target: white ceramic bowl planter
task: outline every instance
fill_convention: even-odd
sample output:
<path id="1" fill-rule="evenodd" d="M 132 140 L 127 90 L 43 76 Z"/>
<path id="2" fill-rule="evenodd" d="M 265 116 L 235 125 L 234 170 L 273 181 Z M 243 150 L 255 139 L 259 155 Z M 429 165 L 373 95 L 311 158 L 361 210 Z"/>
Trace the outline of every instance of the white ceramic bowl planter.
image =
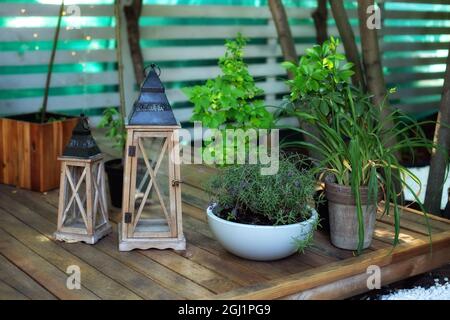
<path id="1" fill-rule="evenodd" d="M 215 215 L 212 211 L 212 207 L 208 207 L 207 210 L 208 223 L 215 237 L 224 248 L 230 252 L 240 257 L 253 260 L 264 261 L 275 260 L 283 258 L 293 254 L 297 251 L 296 239 L 305 241 L 314 230 L 314 226 L 318 223 L 318 213 L 312 208 L 312 215 L 308 220 L 295 224 L 275 226 L 267 226 L 243 224 L 225 220 Z"/>

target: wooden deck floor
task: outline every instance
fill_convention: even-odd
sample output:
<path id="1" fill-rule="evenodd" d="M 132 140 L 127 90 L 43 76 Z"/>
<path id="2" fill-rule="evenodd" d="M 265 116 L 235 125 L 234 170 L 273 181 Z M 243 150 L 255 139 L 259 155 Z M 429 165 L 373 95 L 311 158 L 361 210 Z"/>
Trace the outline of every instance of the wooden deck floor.
<path id="1" fill-rule="evenodd" d="M 0 299 L 242 299 L 267 299 L 288 298 L 307 299 L 344 298 L 367 291 L 367 266 L 378 265 L 382 271 L 382 284 L 386 284 L 430 270 L 450 262 L 450 222 L 436 217 L 430 219 L 433 232 L 433 250 L 431 251 L 423 218 L 420 213 L 408 210 L 403 212 L 401 237 L 402 243 L 394 250 L 390 249 L 393 236 L 392 220 L 389 216 L 378 219 L 373 245 L 361 256 L 355 258 L 352 252 L 337 249 L 330 244 L 328 235 L 321 232 L 316 233 L 313 247 L 300 254 L 275 262 L 253 262 L 238 258 L 226 252 L 214 239 L 205 221 L 204 209 L 206 201 L 200 185 L 212 169 L 196 165 L 183 168 L 183 224 L 188 244 L 185 252 L 151 250 L 126 252 L 118 252 L 117 222 L 120 218 L 119 210 L 111 210 L 114 232 L 95 245 L 76 243 L 71 244 L 53 241 L 52 235 L 56 227 L 57 201 L 58 193 L 54 191 L 44 194 L 29 192 L 0 184 Z M 71 265 L 78 265 L 81 270 L 81 290 L 67 290 L 67 267 Z"/>

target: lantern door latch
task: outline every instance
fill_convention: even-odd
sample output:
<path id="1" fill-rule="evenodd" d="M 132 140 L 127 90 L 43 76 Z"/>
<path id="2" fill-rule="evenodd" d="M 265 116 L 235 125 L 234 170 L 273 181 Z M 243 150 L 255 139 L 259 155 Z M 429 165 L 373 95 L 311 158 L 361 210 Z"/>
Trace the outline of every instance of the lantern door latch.
<path id="1" fill-rule="evenodd" d="M 184 182 L 183 181 L 175 179 L 173 180 L 172 181 L 172 186 L 173 186 L 175 187 L 181 185 L 179 184 Z"/>
<path id="2" fill-rule="evenodd" d="M 136 153 L 136 146 L 129 146 L 128 149 L 128 156 L 131 157 L 135 157 Z"/>
<path id="3" fill-rule="evenodd" d="M 132 219 L 132 216 L 130 212 L 127 212 L 125 213 L 124 222 L 128 224 L 131 223 Z"/>

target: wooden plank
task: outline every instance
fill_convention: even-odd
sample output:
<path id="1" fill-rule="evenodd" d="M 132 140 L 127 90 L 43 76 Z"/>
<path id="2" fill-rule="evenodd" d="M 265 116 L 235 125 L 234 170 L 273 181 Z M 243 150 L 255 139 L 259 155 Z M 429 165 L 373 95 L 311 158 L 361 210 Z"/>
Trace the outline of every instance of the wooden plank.
<path id="1" fill-rule="evenodd" d="M 427 215 L 429 219 L 435 222 L 439 222 L 439 227 L 446 230 L 449 230 L 450 226 L 450 220 L 445 218 L 428 213 Z M 416 210 L 412 208 L 405 208 L 404 210 L 410 213 L 409 217 L 416 216 L 414 219 L 423 219 L 424 217 L 424 213 L 420 211 Z"/>
<path id="2" fill-rule="evenodd" d="M 386 76 L 386 80 L 388 83 L 392 83 L 396 84 L 410 82 L 415 81 L 426 80 L 443 79 L 444 75 L 444 72 L 427 72 L 415 73 L 411 73 L 397 72 L 399 73 L 394 73 L 387 75 Z"/>
<path id="3" fill-rule="evenodd" d="M 0 281 L 0 300 L 29 300 L 26 296 L 21 293 L 1 280 Z"/>
<path id="4" fill-rule="evenodd" d="M 98 249 L 102 251 L 121 262 L 174 292 L 186 299 L 194 299 L 213 293 L 211 291 L 193 281 L 189 278 L 172 271 L 165 266 L 160 264 L 138 251 L 126 252 L 118 252 L 117 229 L 117 225 L 113 225 L 114 233 L 114 237 L 108 237 L 107 241 L 101 241 L 96 245 Z"/>
<path id="5" fill-rule="evenodd" d="M 428 236 L 428 230 L 426 224 L 426 219 L 423 214 L 424 213 L 419 214 L 409 211 L 409 208 L 404 208 L 406 209 L 401 210 L 401 222 L 407 222 L 408 224 L 404 226 L 412 229 L 411 230 L 421 233 Z M 431 229 L 433 233 L 438 233 L 444 231 L 450 230 L 450 224 L 433 219 L 434 215 L 428 215 L 428 221 L 430 225 Z M 392 212 L 389 216 L 385 215 L 382 218 L 380 212 L 378 215 L 378 219 L 385 222 L 389 220 L 389 223 L 393 223 L 394 219 Z"/>
<path id="6" fill-rule="evenodd" d="M 185 214 L 184 217 L 185 233 L 187 238 L 190 243 L 211 253 L 217 256 L 224 261 L 230 262 L 234 264 L 241 265 L 268 279 L 274 279 L 295 272 L 302 270 L 310 269 L 310 266 L 302 262 L 294 256 L 275 262 L 260 262 L 252 261 L 240 258 L 229 253 L 216 241 L 205 222 L 202 222 Z"/>
<path id="7" fill-rule="evenodd" d="M 160 77 L 163 82 L 171 82 L 205 80 L 215 77 L 221 73 L 220 68 L 216 66 L 201 66 L 199 67 L 183 67 L 183 72 L 180 72 L 180 68 L 165 68 L 162 72 Z M 277 76 L 285 74 L 285 70 L 277 63 L 270 64 L 266 63 L 260 64 L 249 64 L 248 69 L 253 77 Z M 274 84 L 278 89 L 271 89 L 271 86 L 264 83 L 258 83 L 259 87 L 263 88 L 271 93 L 275 92 L 271 90 L 280 90 L 279 87 L 283 84 L 284 91 L 285 89 L 284 82 L 278 82 Z"/>
<path id="8" fill-rule="evenodd" d="M 51 88 L 60 87 L 87 86 L 88 85 L 118 85 L 118 79 L 117 72 L 111 71 L 106 72 L 90 73 L 53 73 L 52 77 Z M 7 89 L 22 89 L 41 88 L 44 82 L 45 84 L 46 74 L 16 74 L 12 75 L 0 75 L 0 89 L 6 90 Z"/>
<path id="9" fill-rule="evenodd" d="M 119 104 L 119 100 L 118 93 L 113 92 L 111 93 L 87 94 L 59 96 L 50 96 L 48 103 L 48 111 L 82 109 L 91 109 L 103 107 L 118 106 Z M 36 112 L 40 107 L 42 103 L 42 97 L 31 97 L 33 98 L 7 99 L 0 100 L 1 115 L 9 115 L 33 112 Z"/>
<path id="10" fill-rule="evenodd" d="M 448 1 L 449 0 L 409 0 L 406 2 L 413 3 L 430 4 L 441 4 L 445 5 L 446 4 L 450 4 Z M 390 2 L 400 2 L 405 3 L 405 0 L 387 0 Z"/>
<path id="11" fill-rule="evenodd" d="M 407 88 L 403 88 L 399 89 L 396 93 L 392 94 L 391 98 L 396 99 L 406 98 L 410 98 L 416 96 L 422 97 L 428 95 L 440 95 L 442 92 L 442 86 L 431 86 L 429 87 L 423 87 Z"/>
<path id="12" fill-rule="evenodd" d="M 277 36 L 275 28 L 268 25 L 254 26 L 242 25 L 238 26 L 234 25 L 228 26 L 195 25 L 195 26 L 186 25 L 182 26 L 169 25 L 162 28 L 148 27 L 141 27 L 141 38 L 146 40 L 179 39 L 223 39 L 234 38 L 236 34 L 241 33 L 248 38 L 268 38 Z M 293 35 L 297 38 L 306 37 L 311 37 L 315 32 L 314 26 L 310 25 L 300 26 L 294 26 L 291 27 Z M 338 31 L 336 27 L 330 27 L 328 31 L 330 35 L 338 36 Z M 3 37 L 7 39 L 1 41 L 14 41 L 8 39 L 12 37 Z M 358 30 L 355 30 L 355 35 L 359 34 Z M 28 35 L 21 34 L 22 38 Z M 96 38 L 101 37 L 97 35 Z"/>
<path id="13" fill-rule="evenodd" d="M 0 29 L 0 42 L 12 42 L 35 41 L 49 41 L 53 40 L 54 32 L 54 27 L 42 27 L 18 28 L 4 27 Z M 83 40 L 89 37 L 94 40 L 101 39 L 115 39 L 114 29 L 111 27 L 85 27 L 78 29 L 61 29 L 60 34 L 60 40 Z"/>
<path id="14" fill-rule="evenodd" d="M 49 241 L 36 241 L 36 239 L 44 239 L 49 235 L 42 234 L 31 228 L 2 209 L 0 217 L 0 221 L 2 221 L 2 228 L 11 235 L 20 240 L 27 247 L 63 272 L 66 272 L 67 268 L 72 265 L 79 266 L 81 271 L 82 283 L 85 287 L 102 299 L 140 299 L 140 297 L 129 290 L 125 286 L 121 285 L 111 278 L 103 274 L 75 255 L 65 250 L 55 242 Z"/>
<path id="15" fill-rule="evenodd" d="M 395 105 L 396 107 L 405 112 L 410 113 L 417 113 L 435 110 L 437 110 L 439 104 L 439 100 L 434 102 L 424 103 L 399 103 Z"/>
<path id="16" fill-rule="evenodd" d="M 384 67 L 394 68 L 399 67 L 423 66 L 427 65 L 440 64 L 445 64 L 445 57 L 420 58 L 414 57 L 412 58 L 400 58 L 384 59 L 383 63 Z"/>
<path id="17" fill-rule="evenodd" d="M 94 246 L 87 246 L 83 244 L 76 244 L 58 243 L 73 255 L 79 257 L 104 273 L 145 298 L 173 298 L 180 294 L 186 294 L 190 291 L 192 295 L 196 295 L 204 294 L 206 291 L 187 280 L 151 261 L 147 261 L 140 256 L 136 256 L 137 252 L 131 253 L 119 253 L 117 250 L 117 234 L 113 234 L 105 238 Z M 15 203 L 16 211 L 28 212 L 34 208 L 45 217 L 38 217 L 38 214 L 33 214 L 31 223 L 48 237 L 52 230 L 57 229 L 54 222 L 56 219 L 56 208 L 45 202 L 40 204 L 38 199 L 28 196 L 27 199 L 27 208 L 21 207 Z M 152 280 L 166 288 L 171 289 L 176 295 L 169 294 L 166 290 L 152 282 Z M 7 194 L 16 202 L 21 195 L 17 194 Z M 117 296 L 116 290 L 109 290 L 110 294 Z M 136 287 L 135 283 L 139 283 L 140 280 L 143 288 Z M 141 267 L 136 261 L 145 264 Z M 5 195 L 0 193 L 0 200 Z M 141 278 L 141 273 L 147 277 Z M 103 267 L 105 263 L 110 267 Z M 98 255 L 98 261 L 94 257 Z M 116 225 L 113 230 L 117 231 Z M 151 295 L 147 289 L 152 291 Z M 119 273 L 123 275 L 118 276 Z"/>
<path id="18" fill-rule="evenodd" d="M 77 64 L 87 62 L 116 62 L 116 54 L 114 49 L 99 49 L 97 50 L 58 50 L 55 56 L 55 64 Z M 31 50 L 23 52 L 13 51 L 4 51 L 0 52 L 0 61 L 2 62 L 2 66 L 14 66 L 18 65 L 22 66 L 33 65 L 47 65 L 50 55 L 50 51 L 44 50 Z M 52 76 L 52 85 L 54 80 Z M 53 73 L 55 76 L 57 73 Z"/>
<path id="19" fill-rule="evenodd" d="M 0 255 L 0 268 L 2 271 L 0 274 L 0 280 L 4 282 L 21 293 L 25 296 L 30 299 L 49 300 L 53 300 L 57 298 L 53 295 L 46 289 L 9 261 L 4 257 Z"/>
<path id="20" fill-rule="evenodd" d="M 178 273 L 183 276 L 188 278 L 215 293 L 223 293 L 239 287 L 237 283 L 218 273 L 214 270 L 207 268 L 200 264 L 172 251 L 148 250 L 140 252 L 145 256 Z"/>
<path id="21" fill-rule="evenodd" d="M 404 20 L 402 19 L 409 20 L 416 19 L 421 20 L 419 19 L 434 20 L 450 20 L 450 12 L 440 11 L 416 11 L 410 10 L 412 11 L 400 10 L 383 10 L 383 19 L 387 20 L 388 19 L 399 19 Z"/>
<path id="22" fill-rule="evenodd" d="M 186 234 L 188 241 L 187 247 L 185 252 L 180 252 L 184 257 L 220 274 L 233 281 L 241 285 L 248 285 L 266 281 L 267 279 L 254 272 L 250 269 L 248 269 L 240 265 L 236 265 L 229 261 L 225 261 L 213 254 L 203 249 L 191 244 L 189 237 L 186 232 Z"/>
<path id="23" fill-rule="evenodd" d="M 302 254 L 296 254 L 286 259 L 282 260 L 283 264 L 277 261 L 275 269 L 273 263 L 253 262 L 238 258 L 228 253 L 215 241 L 213 236 L 205 224 L 199 221 L 206 221 L 205 208 L 200 209 L 185 203 L 183 209 L 187 208 L 189 217 L 185 216 L 185 223 L 188 228 L 186 234 L 189 234 L 189 240 L 194 244 L 220 257 L 234 262 L 235 263 L 242 264 L 269 278 L 274 278 L 283 274 L 297 272 L 301 269 L 305 269 L 352 256 L 352 252 L 337 249 L 331 245 L 328 238 L 323 236 L 320 232 L 316 233 L 315 239 L 313 247 L 307 250 Z"/>
<path id="24" fill-rule="evenodd" d="M 150 250 L 141 252 L 137 251 L 122 253 L 117 251 L 117 236 L 106 237 L 96 244 L 96 248 L 121 261 L 137 271 L 142 273 L 168 288 L 176 292 L 178 292 L 186 298 L 203 295 L 210 291 L 218 293 L 221 293 L 237 287 L 237 284 L 202 266 L 169 251 Z M 30 209 L 33 209 L 51 223 L 55 220 L 58 203 L 58 198 L 55 192 L 50 192 L 46 194 L 33 194 L 20 190 L 15 194 L 10 195 L 16 200 L 22 198 Z M 114 214 L 111 217 L 114 222 L 120 222 L 120 212 L 118 216 Z M 117 226 L 113 224 L 114 232 L 117 232 Z M 196 283 L 209 290 L 203 289 L 194 284 Z M 7 192 L 9 188 L 5 188 L 5 190 L 0 190 L 0 192 Z M 169 269 L 177 273 L 168 272 Z M 143 261 L 142 255 L 146 257 Z"/>
<path id="25" fill-rule="evenodd" d="M 3 3 L 0 7 L 0 17 L 34 17 L 38 16 L 45 17 L 53 17 L 58 16 L 59 9 L 59 5 L 52 4 L 32 3 Z M 114 16 L 114 9 L 113 5 L 94 5 L 78 4 L 75 5 L 80 9 L 81 16 L 86 17 L 97 17 Z M 69 18 L 71 14 L 70 5 L 66 5 L 65 9 Z"/>
<path id="26" fill-rule="evenodd" d="M 448 249 L 444 249 L 430 255 L 427 254 L 414 257 L 406 261 L 388 265 L 381 269 L 381 285 L 385 286 L 391 283 L 421 274 L 439 267 L 446 263 L 450 258 Z M 285 297 L 282 299 L 295 299 L 299 300 L 310 299 L 316 300 L 345 299 L 368 291 L 367 282 L 369 274 L 362 273 L 357 275 L 326 284 Z"/>
<path id="27" fill-rule="evenodd" d="M 142 50 L 145 61 L 157 61 L 155 62 L 172 61 L 199 60 L 215 60 L 224 55 L 225 49 L 223 45 L 209 45 L 207 46 L 200 45 L 196 46 L 165 46 L 150 48 L 143 48 Z M 270 57 L 274 58 L 278 57 L 282 57 L 281 48 L 277 45 L 265 45 L 247 45 L 244 51 L 244 56 L 247 58 L 265 58 Z M 313 43 L 304 43 L 300 44 L 296 44 L 296 49 L 300 54 L 308 48 L 315 44 Z M 341 47 L 338 51 L 343 52 Z"/>
<path id="28" fill-rule="evenodd" d="M 274 299 L 289 296 L 309 289 L 354 276 L 360 274 L 365 273 L 368 266 L 373 265 L 378 265 L 381 269 L 391 264 L 395 264 L 403 262 L 409 262 L 409 266 L 413 266 L 414 262 L 413 258 L 419 256 L 423 256 L 428 259 L 433 256 L 439 261 L 429 267 L 435 267 L 448 262 L 450 251 L 447 249 L 450 244 L 450 231 L 438 234 L 433 243 L 433 251 L 439 255 L 432 255 L 430 249 L 429 243 L 417 239 L 409 243 L 402 244 L 398 246 L 393 250 L 389 248 L 376 251 L 357 257 L 331 264 L 281 279 L 239 289 L 220 295 L 213 297 L 216 299 Z M 401 273 L 396 277 L 402 278 Z"/>
<path id="29" fill-rule="evenodd" d="M 189 185 L 185 185 L 184 184 L 183 189 L 182 199 L 184 203 L 188 203 L 190 205 L 198 208 L 203 209 L 207 207 L 209 203 L 208 199 L 206 197 L 206 193 L 202 190 L 195 187 L 193 187 Z"/>
<path id="30" fill-rule="evenodd" d="M 384 26 L 380 31 L 380 35 L 384 36 L 389 35 L 445 35 L 450 34 L 450 28 L 448 27 L 398 27 Z"/>
<path id="31" fill-rule="evenodd" d="M 448 50 L 449 42 L 382 42 L 380 44 L 382 52 L 395 51 L 409 51 L 430 50 Z"/>
<path id="32" fill-rule="evenodd" d="M 267 6 L 260 7 L 252 6 L 237 6 L 209 5 L 146 5 L 142 9 L 142 16 L 155 17 L 162 17 L 195 18 L 238 18 L 261 19 L 268 19 L 272 17 Z M 312 9 L 306 8 L 293 8 L 291 6 L 287 12 L 290 18 L 305 19 L 310 18 Z"/>
<path id="33" fill-rule="evenodd" d="M 377 221 L 376 227 L 374 233 L 374 238 L 387 244 L 392 248 L 394 241 L 395 237 L 395 233 L 393 225 L 386 223 L 382 221 Z M 414 232 L 409 230 L 401 229 L 399 235 L 400 243 L 409 243 L 418 239 L 419 239 L 425 242 L 429 241 L 429 238 L 423 234 Z"/>
<path id="34" fill-rule="evenodd" d="M 20 269 L 46 288 L 54 295 L 60 299 L 99 299 L 98 297 L 81 284 L 81 288 L 78 290 L 68 290 L 66 286 L 67 274 L 63 272 L 23 245 L 17 240 L 7 233 L 2 229 L 0 229 L 0 253 L 15 264 Z"/>

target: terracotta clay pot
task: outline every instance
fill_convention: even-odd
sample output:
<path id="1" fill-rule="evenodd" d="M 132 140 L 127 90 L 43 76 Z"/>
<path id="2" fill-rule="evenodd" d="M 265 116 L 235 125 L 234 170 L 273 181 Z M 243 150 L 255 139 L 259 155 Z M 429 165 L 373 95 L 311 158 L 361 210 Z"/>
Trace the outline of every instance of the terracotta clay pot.
<path id="1" fill-rule="evenodd" d="M 358 249 L 359 236 L 358 235 L 358 220 L 357 215 L 356 202 L 350 187 L 341 185 L 334 183 L 326 182 L 325 186 L 326 196 L 328 200 L 330 231 L 331 241 L 333 245 L 339 248 L 350 250 L 354 250 Z M 363 249 L 368 248 L 371 244 L 375 226 L 376 218 L 376 212 L 377 208 L 375 204 L 368 205 L 368 187 L 361 187 L 360 190 L 364 224 L 364 242 Z"/>

